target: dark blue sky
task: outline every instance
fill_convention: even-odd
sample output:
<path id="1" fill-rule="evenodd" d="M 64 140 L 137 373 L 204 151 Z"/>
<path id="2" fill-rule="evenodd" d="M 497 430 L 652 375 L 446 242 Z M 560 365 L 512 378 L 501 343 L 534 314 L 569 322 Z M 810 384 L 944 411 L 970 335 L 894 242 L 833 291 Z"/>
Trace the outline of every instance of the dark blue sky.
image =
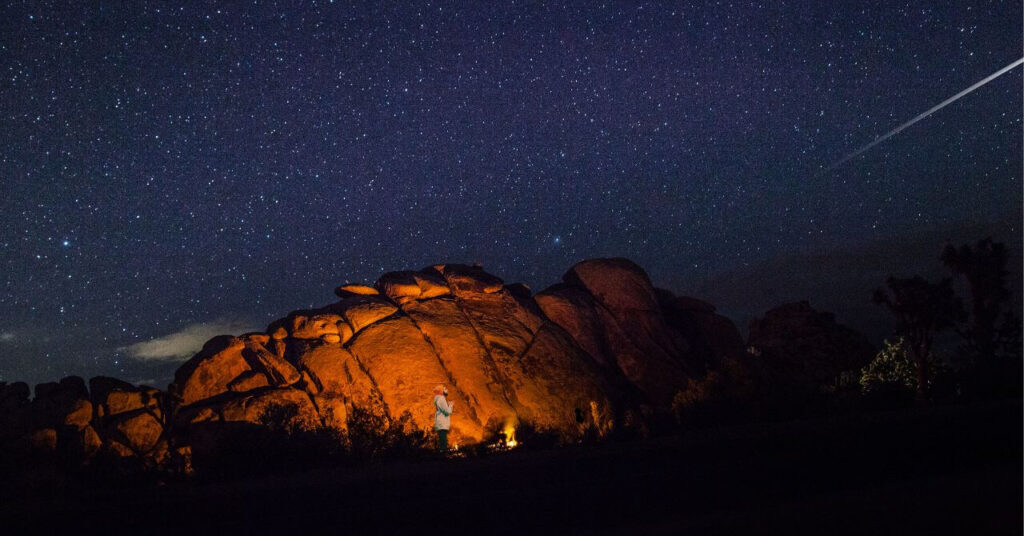
<path id="1" fill-rule="evenodd" d="M 290 310 L 330 302 L 337 283 L 374 281 L 381 273 L 442 262 L 478 262 L 508 281 L 525 281 L 539 291 L 579 259 L 627 255 L 646 268 L 656 283 L 681 293 L 724 271 L 803 251 L 846 248 L 940 225 L 1020 220 L 1022 175 L 1021 72 L 1020 67 L 837 169 L 823 170 L 845 155 L 1022 56 L 1021 5 L 1017 2 L 746 2 L 648 3 L 445 2 L 187 3 L 184 7 L 138 0 L 121 5 L 32 1 L 0 9 L 0 270 L 0 381 L 55 379 L 67 374 L 115 374 L 131 380 L 162 380 L 173 366 L 132 345 L 178 333 L 164 345 L 180 349 L 213 330 L 259 328 Z"/>

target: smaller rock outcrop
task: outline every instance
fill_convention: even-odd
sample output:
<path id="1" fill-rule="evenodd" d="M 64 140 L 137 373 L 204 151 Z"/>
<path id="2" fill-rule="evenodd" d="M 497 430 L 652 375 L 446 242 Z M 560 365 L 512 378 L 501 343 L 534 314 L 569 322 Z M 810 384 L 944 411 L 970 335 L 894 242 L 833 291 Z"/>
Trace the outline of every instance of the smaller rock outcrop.
<path id="1" fill-rule="evenodd" d="M 806 300 L 780 306 L 765 313 L 764 317 L 751 319 L 748 340 L 748 351 L 760 358 L 778 380 L 813 386 L 830 383 L 843 371 L 859 369 L 869 363 L 876 351 L 862 334 L 836 322 L 833 314 L 815 310 Z"/>

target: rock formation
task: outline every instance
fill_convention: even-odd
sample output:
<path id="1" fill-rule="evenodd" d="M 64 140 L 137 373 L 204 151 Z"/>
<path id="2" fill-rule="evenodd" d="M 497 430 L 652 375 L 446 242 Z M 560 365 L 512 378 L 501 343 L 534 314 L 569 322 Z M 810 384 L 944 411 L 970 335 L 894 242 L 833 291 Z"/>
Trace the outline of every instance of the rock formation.
<path id="1" fill-rule="evenodd" d="M 26 437 L 44 449 L 70 449 L 85 458 L 101 450 L 160 464 L 217 441 L 217 431 L 238 425 L 266 425 L 268 419 L 285 419 L 288 427 L 309 428 L 328 426 L 344 431 L 354 408 L 392 420 L 426 431 L 432 428 L 431 388 L 438 383 L 447 385 L 456 410 L 451 438 L 456 442 L 479 442 L 500 429 L 523 422 L 571 437 L 586 429 L 609 430 L 625 410 L 666 407 L 689 378 L 702 376 L 707 369 L 744 351 L 736 326 L 702 302 L 655 289 L 641 267 L 625 259 L 594 259 L 572 266 L 560 283 L 534 296 L 524 284 L 507 285 L 478 266 L 450 264 L 384 274 L 372 285 L 345 285 L 334 290 L 340 300 L 317 309 L 295 311 L 269 325 L 264 333 L 216 336 L 178 369 L 167 391 L 135 386 L 110 378 L 92 378 L 88 387 L 77 377 L 38 386 L 31 402 L 25 384 L 0 385 L 0 437 Z"/>
<path id="2" fill-rule="evenodd" d="M 833 314 L 816 310 L 805 300 L 780 306 L 765 313 L 764 317 L 751 319 L 748 338 L 748 349 L 755 356 L 759 357 L 776 380 L 812 388 L 833 382 L 841 372 L 859 369 L 869 363 L 875 354 L 875 350 L 862 334 L 836 322 Z"/>

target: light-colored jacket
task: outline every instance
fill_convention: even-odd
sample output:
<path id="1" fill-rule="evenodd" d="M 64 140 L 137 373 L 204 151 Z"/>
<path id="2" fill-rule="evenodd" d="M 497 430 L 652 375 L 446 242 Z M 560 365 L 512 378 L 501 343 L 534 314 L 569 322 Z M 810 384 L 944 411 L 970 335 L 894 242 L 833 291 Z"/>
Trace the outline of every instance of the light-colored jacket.
<path id="1" fill-rule="evenodd" d="M 441 393 L 434 396 L 435 416 L 435 421 L 434 430 L 450 430 L 450 416 L 453 410 L 453 406 Z"/>

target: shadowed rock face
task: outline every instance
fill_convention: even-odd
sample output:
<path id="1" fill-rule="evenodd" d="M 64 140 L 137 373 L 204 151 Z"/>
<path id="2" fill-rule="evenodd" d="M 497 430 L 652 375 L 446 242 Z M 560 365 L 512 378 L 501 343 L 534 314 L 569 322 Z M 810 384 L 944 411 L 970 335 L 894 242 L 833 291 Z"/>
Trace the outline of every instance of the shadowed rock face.
<path id="1" fill-rule="evenodd" d="M 664 407 L 690 376 L 703 373 L 704 364 L 729 357 L 738 333 L 730 321 L 663 291 L 656 291 L 642 269 L 626 259 L 596 259 L 577 264 L 566 273 L 563 283 L 534 296 L 524 284 L 509 285 L 477 266 L 450 264 L 385 274 L 373 285 L 345 285 L 336 289 L 339 300 L 318 309 L 295 311 L 269 325 L 265 333 L 215 337 L 178 369 L 167 393 L 106 378 L 90 380 L 91 398 L 80 379 L 40 386 L 31 404 L 20 385 L 2 386 L 0 398 L 19 434 L 32 433 L 44 445 L 59 442 L 58 427 L 74 428 L 80 449 L 91 452 L 104 448 L 161 462 L 190 447 L 216 440 L 216 429 L 240 423 L 266 424 L 268 418 L 286 418 L 289 426 L 308 428 L 325 425 L 344 429 L 354 407 L 395 420 L 408 412 L 412 427 L 429 432 L 433 426 L 432 387 L 444 383 L 456 408 L 452 421 L 453 441 L 478 442 L 497 429 L 523 421 L 573 437 L 589 426 L 608 431 L 617 415 L 640 404 Z"/>
<path id="2" fill-rule="evenodd" d="M 623 375 L 657 405 L 669 405 L 674 394 L 687 379 L 689 343 L 667 324 L 656 294 L 645 271 L 627 259 L 595 259 L 582 262 L 572 267 L 563 277 L 564 284 L 545 289 L 535 299 L 544 314 L 570 334 L 576 343 L 607 371 Z"/>

